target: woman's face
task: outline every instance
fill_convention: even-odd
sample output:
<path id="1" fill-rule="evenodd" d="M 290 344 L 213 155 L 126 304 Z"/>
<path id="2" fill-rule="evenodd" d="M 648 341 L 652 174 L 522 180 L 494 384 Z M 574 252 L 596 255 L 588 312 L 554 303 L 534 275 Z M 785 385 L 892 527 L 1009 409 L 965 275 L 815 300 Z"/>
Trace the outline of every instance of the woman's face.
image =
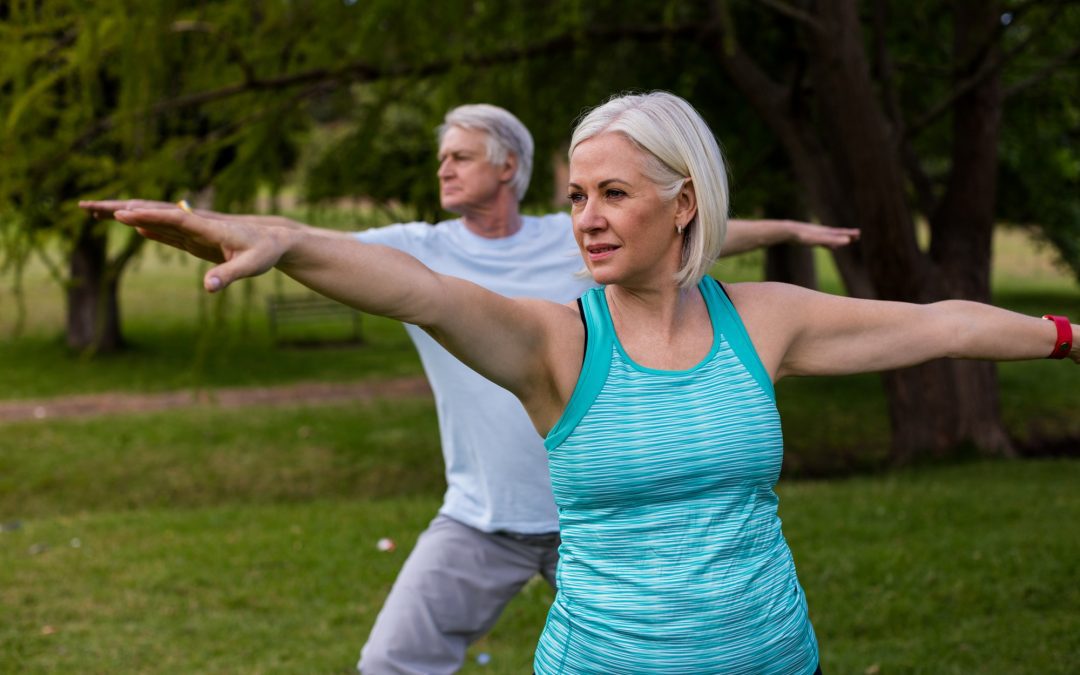
<path id="1" fill-rule="evenodd" d="M 688 222 L 685 189 L 672 200 L 663 201 L 655 184 L 642 174 L 643 154 L 621 133 L 603 133 L 579 144 L 575 149 L 570 161 L 568 196 L 571 202 L 575 236 L 586 265 L 597 283 L 633 286 L 669 283 L 682 262 L 682 236 L 675 227 Z"/>

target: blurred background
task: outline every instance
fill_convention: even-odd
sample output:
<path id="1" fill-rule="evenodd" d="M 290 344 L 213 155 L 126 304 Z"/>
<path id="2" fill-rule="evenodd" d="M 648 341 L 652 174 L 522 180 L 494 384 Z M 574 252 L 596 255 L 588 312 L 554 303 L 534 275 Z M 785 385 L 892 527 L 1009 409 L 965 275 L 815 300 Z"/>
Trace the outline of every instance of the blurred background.
<path id="1" fill-rule="evenodd" d="M 78 209 L 80 198 L 182 199 L 220 211 L 268 213 L 347 231 L 412 220 L 439 221 L 434 129 L 453 105 L 486 101 L 512 110 L 534 133 L 536 162 L 525 211 L 563 210 L 566 144 L 578 115 L 621 91 L 665 89 L 688 99 L 707 119 L 728 156 L 734 216 L 792 218 L 863 230 L 859 244 L 833 253 L 786 246 L 721 261 L 713 275 L 728 281 L 770 278 L 851 295 L 918 302 L 967 297 L 1035 315 L 1080 313 L 1080 5 L 1066 0 L 915 0 L 507 1 L 128 1 L 0 0 L 0 672 L 348 672 L 393 576 L 444 489 L 433 408 L 421 386 L 419 362 L 399 324 L 331 309 L 286 326 L 276 308 L 305 292 L 277 272 L 209 298 L 201 289 L 202 266 Z M 1071 364 L 942 362 L 884 375 L 785 381 L 777 388 L 787 442 L 781 512 L 811 602 L 827 672 L 1070 672 L 1080 656 L 1076 479 L 1080 476 L 1080 390 Z M 518 599 L 467 669 L 524 673 L 550 597 L 542 583 Z"/>

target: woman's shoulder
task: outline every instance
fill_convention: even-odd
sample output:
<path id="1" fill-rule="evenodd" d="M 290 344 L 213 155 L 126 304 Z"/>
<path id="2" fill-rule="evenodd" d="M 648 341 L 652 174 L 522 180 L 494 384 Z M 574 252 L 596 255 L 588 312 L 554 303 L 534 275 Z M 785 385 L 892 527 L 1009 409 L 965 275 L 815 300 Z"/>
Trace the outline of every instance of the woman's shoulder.
<path id="1" fill-rule="evenodd" d="M 748 303 L 769 302 L 799 302 L 817 293 L 808 289 L 790 283 L 767 281 L 739 282 L 731 283 L 716 280 L 731 300 L 737 306 Z"/>

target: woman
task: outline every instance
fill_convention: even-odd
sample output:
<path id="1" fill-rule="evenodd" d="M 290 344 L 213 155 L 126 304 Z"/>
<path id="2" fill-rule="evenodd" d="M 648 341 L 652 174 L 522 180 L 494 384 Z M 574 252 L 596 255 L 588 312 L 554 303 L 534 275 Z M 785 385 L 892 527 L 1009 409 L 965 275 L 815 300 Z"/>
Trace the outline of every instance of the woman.
<path id="1" fill-rule="evenodd" d="M 116 218 L 139 228 L 145 235 L 221 264 L 207 272 L 204 283 L 211 292 L 276 266 L 305 285 L 360 309 L 419 325 L 466 363 L 520 398 L 548 448 L 562 536 L 557 595 L 534 658 L 536 672 L 738 672 L 813 673 L 818 665 L 817 645 L 777 514 L 773 488 L 780 471 L 782 443 L 772 384 L 784 376 L 864 372 L 898 368 L 941 357 L 1005 360 L 1042 358 L 1051 352 L 1080 361 L 1068 321 L 1045 321 L 970 302 L 950 301 L 924 305 L 856 300 L 768 282 L 722 285 L 704 275 L 718 254 L 726 228 L 727 194 L 723 158 L 709 129 L 688 103 L 668 93 L 616 98 L 585 116 L 571 141 L 569 193 L 576 238 L 587 268 L 601 286 L 571 305 L 503 298 L 461 280 L 435 274 L 408 256 L 376 246 L 352 245 L 300 231 L 209 220 L 177 211 L 120 211 Z"/>

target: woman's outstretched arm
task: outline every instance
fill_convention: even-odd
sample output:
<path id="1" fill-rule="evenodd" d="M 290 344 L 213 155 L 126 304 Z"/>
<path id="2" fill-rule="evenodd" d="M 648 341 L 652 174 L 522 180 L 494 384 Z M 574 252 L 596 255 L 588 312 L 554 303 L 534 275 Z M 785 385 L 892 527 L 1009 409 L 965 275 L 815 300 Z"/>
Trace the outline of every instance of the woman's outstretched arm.
<path id="1" fill-rule="evenodd" d="M 836 296 L 778 283 L 745 283 L 726 286 L 767 369 L 776 380 L 789 375 L 829 375 L 881 371 L 911 366 L 938 358 L 954 358 L 998 361 L 1046 358 L 1055 348 L 1059 331 L 1053 322 L 977 302 L 949 300 L 926 304 L 867 300 Z M 1075 340 L 1067 357 L 1080 364 L 1080 349 Z M 1075 335 L 1080 336 L 1080 326 L 1070 326 Z"/>
<path id="2" fill-rule="evenodd" d="M 539 428 L 556 421 L 578 375 L 562 363 L 580 363 L 580 353 L 574 359 L 572 349 L 581 350 L 582 327 L 574 309 L 548 302 L 506 298 L 467 281 L 434 272 L 409 255 L 390 248 L 325 237 L 298 229 L 210 219 L 176 209 L 118 210 L 114 217 L 148 237 L 217 264 L 204 274 L 204 288 L 213 293 L 240 279 L 260 275 L 275 267 L 315 291 L 366 312 L 418 325 L 474 370 L 520 397 Z"/>

